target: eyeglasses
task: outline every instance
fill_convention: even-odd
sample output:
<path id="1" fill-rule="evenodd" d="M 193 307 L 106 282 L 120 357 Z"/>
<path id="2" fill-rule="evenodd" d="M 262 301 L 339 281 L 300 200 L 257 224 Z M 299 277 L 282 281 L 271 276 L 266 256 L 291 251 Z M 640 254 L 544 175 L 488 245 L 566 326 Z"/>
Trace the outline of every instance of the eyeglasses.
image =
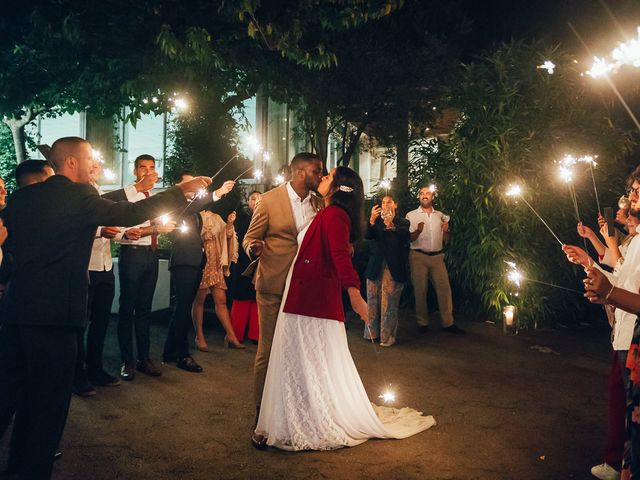
<path id="1" fill-rule="evenodd" d="M 627 195 L 634 193 L 638 196 L 640 197 L 640 185 L 639 187 L 633 188 L 632 187 L 627 189 L 626 190 Z"/>

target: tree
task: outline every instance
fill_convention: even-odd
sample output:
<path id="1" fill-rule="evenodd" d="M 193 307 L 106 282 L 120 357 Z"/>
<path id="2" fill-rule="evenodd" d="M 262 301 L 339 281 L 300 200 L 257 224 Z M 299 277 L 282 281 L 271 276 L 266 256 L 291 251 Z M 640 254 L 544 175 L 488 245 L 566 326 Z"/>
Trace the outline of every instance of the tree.
<path id="1" fill-rule="evenodd" d="M 318 153 L 325 156 L 329 135 L 339 138 L 342 149 L 339 163 L 348 166 L 364 133 L 394 142 L 408 141 L 409 122 L 424 123 L 431 120 L 447 79 L 456 68 L 461 36 L 467 25 L 455 2 L 448 3 L 411 0 L 405 2 L 398 11 L 373 23 L 368 23 L 347 31 L 327 34 L 322 41 L 323 46 L 336 54 L 337 64 L 335 68 L 310 73 L 294 66 L 268 70 L 265 79 L 270 95 L 276 99 L 290 104 L 300 116 L 303 130 Z"/>
<path id="2" fill-rule="evenodd" d="M 312 9 L 313 1 L 297 2 L 223 1 L 215 5 L 208 1 L 144 0 L 132 3 L 119 0 L 109 2 L 61 0 L 55 3 L 40 0 L 21 4 L 6 11 L 0 23 L 0 115 L 13 132 L 16 154 L 19 160 L 24 156 L 24 126 L 42 113 L 73 112 L 88 109 L 103 115 L 120 115 L 126 111 L 126 119 L 136 120 L 141 114 L 166 110 L 172 106 L 166 102 L 175 89 L 181 90 L 185 80 L 199 78 L 204 74 L 241 80 L 227 91 L 240 97 L 257 88 L 255 59 L 265 52 L 270 58 L 281 56 L 307 66 L 329 66 L 333 57 L 329 50 L 314 47 L 313 35 L 326 29 L 340 30 L 391 13 L 399 2 L 326 1 Z M 142 102 L 145 97 L 158 98 L 157 102 Z"/>
<path id="3" fill-rule="evenodd" d="M 513 182 L 522 182 L 525 197 L 551 226 L 563 242 L 577 244 L 576 221 L 566 187 L 557 177 L 557 161 L 566 153 L 599 155 L 595 174 L 602 205 L 615 205 L 623 187 L 623 178 L 629 171 L 623 159 L 633 145 L 628 123 L 616 119 L 610 99 L 591 92 L 588 77 L 582 77 L 573 56 L 557 48 L 549 48 L 540 43 L 514 42 L 500 46 L 495 52 L 466 65 L 461 80 L 451 87 L 449 105 L 462 113 L 448 140 L 423 142 L 411 164 L 412 191 L 434 179 L 440 190 L 439 204 L 452 218 L 452 236 L 448 257 L 450 275 L 460 290 L 458 298 L 467 300 L 467 306 L 497 319 L 503 306 L 509 302 L 519 307 L 521 325 L 550 324 L 559 319 L 566 321 L 586 317 L 588 305 L 580 295 L 526 281 L 516 297 L 516 287 L 507 281 L 505 260 L 515 261 L 528 278 L 581 290 L 582 269 L 568 264 L 557 242 L 522 201 L 515 202 L 505 196 L 506 187 Z M 576 169 L 576 186 L 582 220 L 597 231 L 595 202 L 589 172 L 584 167 Z M 558 66 L 553 76 L 537 67 L 545 60 L 551 60 Z"/>

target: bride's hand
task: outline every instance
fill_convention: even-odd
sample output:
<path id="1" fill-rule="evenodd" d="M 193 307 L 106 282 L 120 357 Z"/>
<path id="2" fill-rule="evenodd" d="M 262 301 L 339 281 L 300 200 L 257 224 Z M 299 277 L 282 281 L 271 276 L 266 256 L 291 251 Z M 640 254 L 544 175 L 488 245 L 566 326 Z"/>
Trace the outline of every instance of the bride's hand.
<path id="1" fill-rule="evenodd" d="M 368 311 L 368 307 L 366 301 L 362 297 L 359 290 L 354 287 L 350 287 L 348 290 L 351 305 L 354 312 L 362 319 L 365 324 L 369 324 Z"/>

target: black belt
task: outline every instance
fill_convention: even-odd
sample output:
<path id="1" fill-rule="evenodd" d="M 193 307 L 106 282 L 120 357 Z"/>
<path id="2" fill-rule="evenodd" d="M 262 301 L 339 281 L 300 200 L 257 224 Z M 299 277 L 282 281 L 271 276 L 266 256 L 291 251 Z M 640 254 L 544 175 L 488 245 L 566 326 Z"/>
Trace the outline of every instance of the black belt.
<path id="1" fill-rule="evenodd" d="M 431 256 L 435 256 L 443 253 L 444 252 L 443 250 L 430 252 L 425 251 L 417 249 L 412 249 L 412 251 L 420 253 L 426 255 Z"/>
<path id="2" fill-rule="evenodd" d="M 121 248 L 141 249 L 149 249 L 152 247 L 149 245 L 138 245 L 124 244 L 120 244 Z"/>

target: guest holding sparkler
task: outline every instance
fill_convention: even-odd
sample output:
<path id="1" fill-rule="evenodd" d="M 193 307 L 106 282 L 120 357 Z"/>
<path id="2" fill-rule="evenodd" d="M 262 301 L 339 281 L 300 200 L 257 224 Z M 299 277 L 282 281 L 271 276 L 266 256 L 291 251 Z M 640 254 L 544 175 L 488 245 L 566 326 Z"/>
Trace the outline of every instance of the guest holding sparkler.
<path id="1" fill-rule="evenodd" d="M 373 252 L 369 259 L 365 275 L 367 279 L 367 294 L 370 328 L 364 328 L 364 338 L 370 340 L 370 332 L 374 335 L 379 335 L 381 347 L 390 347 L 395 343 L 398 324 L 398 311 L 400 298 L 404 285 L 408 280 L 408 256 L 410 235 L 409 230 L 410 225 L 409 221 L 397 215 L 397 204 L 392 195 L 387 194 L 383 197 L 381 205 L 376 204 L 372 208 L 366 235 L 366 239 L 373 240 L 372 245 Z"/>
<path id="2" fill-rule="evenodd" d="M 590 272 L 587 281 L 586 285 L 588 298 L 595 303 L 611 304 L 615 306 L 613 332 L 613 346 L 614 352 L 609 387 L 609 431 L 604 463 L 593 467 L 591 472 L 599 478 L 614 478 L 620 468 L 625 469 L 631 465 L 630 441 L 640 442 L 640 430 L 636 432 L 632 414 L 634 409 L 627 406 L 633 403 L 638 406 L 640 399 L 639 378 L 628 377 L 629 362 L 635 349 L 632 340 L 640 331 L 636 314 L 639 310 L 629 310 L 608 300 L 618 291 L 624 297 L 624 291 L 637 293 L 640 289 L 640 277 L 638 270 L 640 266 L 640 243 L 637 234 L 629 243 L 623 263 L 611 274 L 605 273 L 590 259 L 585 251 L 575 246 L 565 245 L 563 248 L 569 260 L 585 267 Z M 632 188 L 629 196 L 631 211 L 626 223 L 630 230 L 637 230 L 636 221 L 630 218 L 635 216 L 638 208 L 638 192 L 640 188 L 640 166 L 631 175 L 629 181 Z M 605 283 L 608 289 L 598 296 L 593 293 L 593 285 L 604 288 Z M 636 457 L 640 458 L 640 443 L 634 449 Z M 636 474 L 640 476 L 640 462 L 635 460 L 637 467 Z M 624 450 L 624 465 L 622 461 L 622 443 L 626 443 Z M 636 440 L 629 436 L 630 431 L 635 431 Z M 622 423 L 626 419 L 626 434 Z"/>
<path id="3" fill-rule="evenodd" d="M 283 306 L 278 315 L 257 426 L 256 434 L 266 437 L 266 444 L 285 450 L 326 450 L 358 445 L 370 438 L 405 438 L 427 429 L 435 424 L 435 419 L 408 408 L 396 409 L 373 406 L 370 402 L 349 351 L 344 324 L 344 311 L 341 291 L 346 288 L 352 308 L 363 321 L 368 322 L 368 306 L 360 294 L 360 280 L 351 262 L 350 247 L 360 236 L 363 203 L 364 199 L 362 181 L 354 171 L 345 167 L 337 167 L 322 179 L 318 191 L 325 199 L 325 208 L 318 213 L 310 224 L 298 234 L 299 251 L 288 274 L 283 295 Z"/>
<path id="4" fill-rule="evenodd" d="M 219 188 L 212 193 L 202 192 L 194 198 L 186 209 L 178 218 L 179 227 L 173 232 L 171 254 L 169 265 L 175 297 L 175 305 L 163 351 L 163 362 L 175 362 L 177 367 L 188 372 L 198 373 L 202 372 L 202 368 L 190 355 L 188 335 L 192 324 L 192 306 L 201 281 L 203 267 L 206 260 L 201 232 L 202 220 L 199 211 L 210 206 L 232 190 L 234 186 L 234 181 L 227 181 Z M 188 181 L 193 178 L 193 174 L 187 170 L 179 174 L 178 182 Z"/>
<path id="5" fill-rule="evenodd" d="M 204 244 L 206 262 L 202 274 L 202 278 L 193 304 L 192 311 L 193 324 L 196 332 L 196 347 L 202 351 L 207 351 L 208 347 L 203 332 L 203 323 L 204 303 L 206 298 L 210 293 L 213 297 L 216 315 L 226 332 L 224 343 L 227 348 L 245 349 L 244 345 L 239 342 L 234 332 L 227 304 L 226 294 L 227 286 L 224 278 L 230 275 L 230 264 L 238 260 L 238 242 L 234 227 L 236 212 L 228 213 L 226 222 L 217 214 L 207 210 L 201 212 L 202 226 L 201 234 Z"/>

